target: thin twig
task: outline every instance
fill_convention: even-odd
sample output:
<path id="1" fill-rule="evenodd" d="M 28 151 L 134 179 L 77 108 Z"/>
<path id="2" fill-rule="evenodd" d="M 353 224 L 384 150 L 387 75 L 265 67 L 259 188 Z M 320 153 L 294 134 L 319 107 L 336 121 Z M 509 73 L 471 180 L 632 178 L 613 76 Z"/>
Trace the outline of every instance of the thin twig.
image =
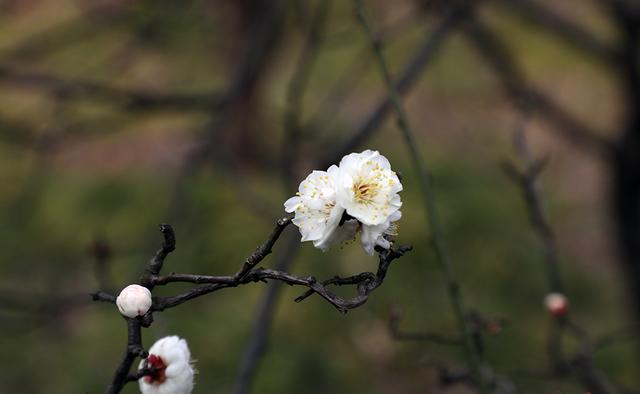
<path id="1" fill-rule="evenodd" d="M 336 115 L 348 100 L 352 99 L 352 94 L 358 82 L 365 76 L 370 64 L 371 53 L 368 47 L 359 48 L 350 64 L 345 67 L 343 72 L 332 83 L 318 105 L 306 121 L 307 134 L 319 128 L 337 131 L 335 125 Z M 409 9 L 406 16 L 401 17 L 391 25 L 380 29 L 379 35 L 390 45 L 411 31 L 416 25 L 421 26 L 426 16 Z M 351 30 L 343 32 L 353 36 Z M 438 38 L 434 33 L 429 39 Z M 328 135 L 336 135 L 332 132 L 327 132 Z M 419 49 L 416 53 L 420 54 L 423 51 Z M 329 42 L 322 47 L 327 48 Z"/>
<path id="2" fill-rule="evenodd" d="M 527 207 L 531 224 L 534 230 L 539 238 L 543 248 L 545 257 L 545 263 L 548 275 L 549 291 L 554 292 L 564 293 L 565 289 L 559 269 L 559 261 L 557 241 L 552 228 L 549 222 L 538 191 L 539 187 L 537 183 L 538 178 L 548 161 L 547 157 L 540 159 L 532 159 L 529 150 L 524 129 L 520 126 L 514 137 L 514 145 L 522 170 L 518 170 L 519 166 L 509 161 L 501 163 L 503 170 L 519 188 Z"/>
<path id="3" fill-rule="evenodd" d="M 160 224 L 160 230 L 163 235 L 163 242 L 160 248 L 146 266 L 143 274 L 140 279 L 140 284 L 152 290 L 154 285 L 152 279 L 159 274 L 162 268 L 164 261 L 168 254 L 174 251 L 176 243 L 174 230 L 169 224 Z"/>
<path id="4" fill-rule="evenodd" d="M 128 328 L 128 339 L 127 346 L 124 357 L 118 366 L 113 379 L 106 391 L 109 394 L 115 394 L 120 392 L 126 383 L 130 381 L 129 376 L 129 372 L 133 363 L 137 357 L 146 358 L 147 354 L 142 346 L 141 331 L 142 326 L 148 327 L 153 319 L 150 311 L 146 315 L 133 318 L 125 318 Z M 163 235 L 163 241 L 159 249 L 151 260 L 146 265 L 143 274 L 140 279 L 140 284 L 152 290 L 154 286 L 152 278 L 159 274 L 164 261 L 168 254 L 175 250 L 175 235 L 171 226 L 167 224 L 160 224 L 160 230 Z M 115 303 L 115 297 L 104 292 L 99 291 L 92 294 L 93 300 Z"/>
<path id="5" fill-rule="evenodd" d="M 425 39 L 413 58 L 407 64 L 394 84 L 394 90 L 400 95 L 405 95 L 431 63 L 444 41 L 450 34 L 465 18 L 468 12 L 467 7 L 456 7 L 450 9 L 434 30 L 426 35 Z M 386 93 L 380 100 L 373 111 L 363 120 L 352 135 L 320 161 L 319 168 L 325 168 L 336 162 L 345 155 L 351 152 L 363 143 L 378 129 L 387 116 L 395 108 L 391 99 Z"/>
<path id="6" fill-rule="evenodd" d="M 273 247 L 286 227 L 291 223 L 291 218 L 282 218 L 277 221 L 275 226 L 265 242 L 256 248 L 256 250 L 246 259 L 241 268 L 237 273 L 231 276 L 214 276 L 172 273 L 166 276 L 158 276 L 159 270 L 151 274 L 149 280 L 152 285 L 165 285 L 172 282 L 184 282 L 200 284 L 204 283 L 227 284 L 239 283 L 249 272 L 267 256 L 271 253 Z M 152 261 L 153 263 L 164 248 L 167 240 Z M 174 243 L 175 239 L 171 232 Z M 162 225 L 169 227 L 168 225 Z"/>
<path id="7" fill-rule="evenodd" d="M 287 189 L 294 187 L 295 172 L 303 128 L 301 124 L 304 97 L 322 41 L 326 27 L 326 20 L 331 4 L 331 0 L 324 0 L 317 4 L 310 26 L 295 68 L 287 89 L 286 104 L 284 115 L 284 136 L 281 149 L 283 177 Z"/>
<path id="8" fill-rule="evenodd" d="M 113 380 L 105 392 L 107 394 L 118 394 L 129 381 L 129 372 L 133 363 L 137 357 L 147 358 L 147 354 L 142 346 L 141 339 L 141 323 L 139 318 L 129 319 L 131 318 L 125 318 L 127 323 L 128 331 L 128 338 L 124 356 L 117 368 Z"/>
<path id="9" fill-rule="evenodd" d="M 0 65 L 0 84 L 17 86 L 42 90 L 56 96 L 63 96 L 68 99 L 82 99 L 93 98 L 116 104 L 125 110 L 132 111 L 149 111 L 184 110 L 207 111 L 221 106 L 221 98 L 217 92 L 192 93 L 168 93 L 144 91 L 118 87 L 102 82 L 66 79 L 55 75 L 19 70 L 6 65 Z"/>
<path id="10" fill-rule="evenodd" d="M 368 300 L 369 294 L 383 283 L 391 262 L 400 257 L 411 250 L 411 246 L 400 246 L 399 248 L 379 251 L 379 267 L 376 274 L 368 272 L 346 278 L 333 278 L 332 281 L 339 281 L 345 284 L 356 285 L 357 295 L 351 298 L 340 297 L 329 291 L 323 283 L 317 281 L 313 276 L 298 276 L 282 271 L 261 268 L 249 271 L 242 275 L 225 276 L 188 275 L 189 274 L 172 275 L 162 278 L 155 284 L 174 282 L 199 283 L 207 283 L 207 285 L 195 288 L 173 297 L 155 297 L 152 310 L 157 311 L 177 306 L 186 301 L 226 288 L 257 282 L 266 282 L 270 280 L 276 280 L 289 285 L 307 287 L 311 293 L 317 294 L 331 304 L 340 312 L 345 313 L 364 304 Z M 306 293 L 294 300 L 298 303 L 308 296 Z"/>
<path id="11" fill-rule="evenodd" d="M 595 363 L 594 356 L 595 346 L 587 331 L 577 324 L 567 316 L 556 316 L 552 321 L 547 339 L 547 348 L 551 364 L 551 370 L 554 376 L 564 376 L 574 372 L 586 390 L 596 394 L 611 394 L 617 391 Z M 522 169 L 518 170 L 519 165 L 509 162 L 503 163 L 503 169 L 506 173 L 520 188 L 529 213 L 533 229 L 540 239 L 545 255 L 545 263 L 548 274 L 549 291 L 563 293 L 565 288 L 559 269 L 559 262 L 557 242 L 545 213 L 537 184 L 537 180 L 547 160 L 543 159 L 536 160 L 531 158 L 526 138 L 524 127 L 519 127 L 514 137 L 514 146 L 520 162 Z M 568 360 L 563 348 L 563 339 L 566 334 L 574 336 L 582 343 L 579 351 Z"/>
<path id="12" fill-rule="evenodd" d="M 555 235 L 546 215 L 539 193 L 537 179 L 548 161 L 546 158 L 540 159 L 532 159 L 527 142 L 524 123 L 518 127 L 513 138 L 514 149 L 518 157 L 519 166 L 509 160 L 501 163 L 503 171 L 519 188 L 528 211 L 531 224 L 534 231 L 539 238 L 544 254 L 544 262 L 547 273 L 548 293 L 564 293 L 564 286 L 559 269 L 559 260 L 557 243 Z M 552 371 L 557 374 L 562 374 L 567 372 L 569 366 L 565 358 L 563 347 L 563 338 L 566 326 L 563 319 L 553 319 L 550 323 L 547 339 L 547 350 Z"/>
<path id="13" fill-rule="evenodd" d="M 236 394 L 242 394 L 249 393 L 261 361 L 266 349 L 271 330 L 276 308 L 278 303 L 278 296 L 283 285 L 281 282 L 273 281 L 269 285 L 257 310 L 255 319 L 251 329 L 251 333 L 243 354 L 238 371 L 235 385 L 232 392 Z M 283 251 L 278 256 L 274 265 L 276 269 L 284 271 L 288 269 L 295 259 L 300 250 L 298 234 L 289 233 L 284 236 L 286 239 L 283 246 Z"/>
<path id="14" fill-rule="evenodd" d="M 194 174 L 210 159 L 214 159 L 226 172 L 231 183 L 239 187 L 244 186 L 237 182 L 238 175 L 236 166 L 232 162 L 233 156 L 228 153 L 227 149 L 222 149 L 220 142 L 223 137 L 223 133 L 231 127 L 238 119 L 237 115 L 251 96 L 261 78 L 267 74 L 263 70 L 269 61 L 269 57 L 280 35 L 281 29 L 280 23 L 284 13 L 284 0 L 259 0 L 252 3 L 254 17 L 249 30 L 248 45 L 243 52 L 242 57 L 229 84 L 221 95 L 220 104 L 211 108 L 211 113 L 216 116 L 206 125 L 202 131 L 203 142 L 193 151 L 183 164 L 179 173 L 175 178 L 174 192 L 169 199 L 169 206 L 167 210 L 167 220 L 173 220 L 184 214 L 184 209 L 189 206 L 184 200 Z M 240 189 L 249 193 L 249 189 Z"/>
<path id="15" fill-rule="evenodd" d="M 463 30 L 465 36 L 485 59 L 500 80 L 506 92 L 513 101 L 515 106 L 526 113 L 534 111 L 540 114 L 553 126 L 552 130 L 558 132 L 560 136 L 579 146 L 584 147 L 606 158 L 610 157 L 613 152 L 613 146 L 611 142 L 582 122 L 573 117 L 544 94 L 528 84 L 522 71 L 517 67 L 513 55 L 499 37 L 495 34 L 481 21 L 477 18 L 469 18 Z"/>
<path id="16" fill-rule="evenodd" d="M 583 27 L 551 10 L 547 9 L 544 5 L 534 0 L 498 0 L 504 7 L 517 13 L 523 18 L 549 31 L 554 37 L 563 40 L 572 46 L 581 50 L 585 53 L 591 55 L 593 59 L 603 62 L 608 65 L 615 65 L 619 61 L 620 55 L 619 50 L 612 45 L 604 42 L 595 35 Z"/>
<path id="17" fill-rule="evenodd" d="M 303 46 L 287 89 L 286 104 L 284 115 L 284 135 L 281 145 L 281 172 L 286 193 L 290 193 L 294 186 L 298 164 L 299 151 L 304 127 L 301 123 L 303 105 L 303 101 L 322 42 L 327 25 L 326 20 L 332 2 L 328 1 L 319 1 L 314 11 Z M 251 330 L 251 335 L 243 353 L 233 391 L 236 394 L 244 394 L 250 391 L 259 365 L 266 348 L 279 293 L 282 284 L 278 282 L 272 282 L 268 286 L 258 308 Z M 276 268 L 284 271 L 288 270 L 299 250 L 296 237 L 291 234 L 285 242 L 285 249 L 282 254 L 278 256 Z"/>
<path id="18" fill-rule="evenodd" d="M 427 222 L 432 233 L 434 247 L 439 267 L 442 272 L 446 285 L 452 308 L 463 336 L 465 347 L 468 353 L 474 377 L 479 381 L 480 390 L 486 393 L 486 385 L 483 374 L 481 357 L 473 342 L 473 334 L 467 322 L 465 309 L 458 284 L 453 273 L 449 255 L 446 248 L 442 229 L 440 224 L 434 196 L 431 185 L 431 177 L 427 167 L 417 149 L 417 145 L 412 134 L 406 114 L 383 53 L 382 44 L 375 34 L 365 14 L 362 0 L 354 0 L 358 20 L 371 43 L 377 64 L 382 74 L 389 99 L 398 116 L 397 124 L 408 148 L 414 170 L 419 176 Z"/>

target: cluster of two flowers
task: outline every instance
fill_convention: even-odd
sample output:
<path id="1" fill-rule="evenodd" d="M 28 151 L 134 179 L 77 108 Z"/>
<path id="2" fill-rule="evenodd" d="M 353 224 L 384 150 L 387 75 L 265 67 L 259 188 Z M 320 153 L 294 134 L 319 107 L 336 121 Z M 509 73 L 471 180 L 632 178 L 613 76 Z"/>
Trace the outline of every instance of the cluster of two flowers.
<path id="1" fill-rule="evenodd" d="M 403 188 L 398 176 L 391 168 L 389 161 L 377 151 L 366 150 L 360 153 L 353 153 L 343 157 L 338 166 L 333 165 L 326 171 L 314 171 L 300 184 L 298 193 L 284 203 L 285 209 L 288 213 L 296 212 L 292 222 L 299 228 L 303 241 L 312 241 L 315 246 L 324 251 L 336 244 L 355 239 L 356 234 L 360 233 L 361 244 L 367 254 L 373 255 L 376 246 L 387 249 L 391 246 L 390 237 L 396 234 L 396 223 L 401 217 L 400 208 L 402 204 L 399 193 Z"/>

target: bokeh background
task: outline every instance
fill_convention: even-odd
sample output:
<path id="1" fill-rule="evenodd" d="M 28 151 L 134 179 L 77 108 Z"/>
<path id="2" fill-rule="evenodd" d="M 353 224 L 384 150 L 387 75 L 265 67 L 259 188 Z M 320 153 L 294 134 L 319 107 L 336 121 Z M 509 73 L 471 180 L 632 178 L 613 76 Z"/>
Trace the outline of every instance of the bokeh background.
<path id="1" fill-rule="evenodd" d="M 364 306 L 343 315 L 316 296 L 294 304 L 301 289 L 286 287 L 272 293 L 271 324 L 258 330 L 267 340 L 250 393 L 470 393 L 466 385 L 441 386 L 439 367 L 464 368 L 467 359 L 462 349 L 428 342 L 394 340 L 388 329 L 390 306 L 402 309 L 402 328 L 454 334 L 457 329 L 425 224 L 419 184 L 391 110 L 353 145 L 345 144 L 363 127 L 386 93 L 365 35 L 355 20 L 351 1 L 262 1 L 4 0 L 0 2 L 0 349 L 0 393 L 102 393 L 124 351 L 126 325 L 112 304 L 92 303 L 88 293 L 100 289 L 114 293 L 135 280 L 160 243 L 159 222 L 172 223 L 177 233 L 177 250 L 166 259 L 164 272 L 232 274 L 284 214 L 282 205 L 309 171 L 354 150 L 379 149 L 403 175 L 403 214 L 397 242 L 415 245 L 415 250 L 392 266 L 388 278 Z M 460 2 L 371 0 L 364 2 L 395 75 L 400 77 L 439 30 L 446 30 L 424 66 L 406 86 L 405 104 L 422 153 L 430 167 L 447 243 L 466 304 L 484 315 L 507 320 L 501 332 L 486 337 L 486 359 L 523 393 L 585 392 L 576 376 L 554 377 L 546 373 L 549 363 L 545 346 L 551 319 L 541 302 L 549 290 L 541 242 L 531 227 L 519 188 L 501 171 L 499 162 L 514 158 L 512 139 L 517 128 L 525 128 L 533 156 L 550 158 L 540 178 L 540 193 L 556 236 L 573 319 L 596 338 L 634 324 L 633 304 L 619 247 L 614 211 L 612 166 L 592 144 L 571 136 L 543 109 L 523 103 L 505 81 L 505 69 L 496 71 L 469 37 L 462 17 L 451 17 L 451 6 L 467 7 L 502 42 L 527 82 L 570 117 L 612 142 L 621 135 L 630 104 L 607 49 L 616 48 L 623 36 L 605 0 Z M 233 393 L 245 352 L 257 337 L 254 327 L 270 286 L 259 283 L 221 291 L 155 315 L 155 324 L 142 332 L 145 346 L 171 333 L 187 339 L 198 367 L 196 393 Z M 355 242 L 325 253 L 299 241 L 297 230 L 290 226 L 263 265 L 322 278 L 376 269 L 376 258 L 366 256 Z M 640 388 L 637 340 L 631 338 L 595 352 L 596 364 L 621 391 Z M 526 6 L 531 4 L 585 32 L 603 47 L 594 49 L 556 30 Z M 156 294 L 175 294 L 188 286 L 174 285 L 156 289 Z M 578 350 L 578 341 L 566 339 L 567 352 Z M 137 385 L 127 385 L 125 393 L 137 392 Z"/>

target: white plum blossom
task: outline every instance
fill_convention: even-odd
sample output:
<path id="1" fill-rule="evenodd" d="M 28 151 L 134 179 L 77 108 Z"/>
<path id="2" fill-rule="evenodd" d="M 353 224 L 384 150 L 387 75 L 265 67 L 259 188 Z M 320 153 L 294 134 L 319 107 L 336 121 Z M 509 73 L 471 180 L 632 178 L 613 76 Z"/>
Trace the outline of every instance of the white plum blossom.
<path id="1" fill-rule="evenodd" d="M 379 225 L 385 223 L 393 213 L 399 210 L 402 204 L 398 193 L 404 189 L 396 173 L 392 171 L 389 161 L 377 151 L 366 150 L 361 153 L 353 153 L 343 157 L 339 165 L 339 173 L 336 191 L 336 199 L 339 205 L 343 207 L 349 215 L 366 225 Z"/>
<path id="2" fill-rule="evenodd" d="M 142 394 L 189 394 L 193 391 L 195 371 L 192 366 L 191 359 L 191 355 L 186 340 L 182 339 L 177 336 L 168 336 L 157 340 L 149 350 L 149 355 L 146 360 L 142 360 L 139 366 L 139 369 L 147 368 L 153 370 L 152 374 L 144 376 L 139 379 L 139 387 Z"/>
<path id="3" fill-rule="evenodd" d="M 387 237 L 395 235 L 397 227 L 395 223 L 401 216 L 400 208 L 402 203 L 398 194 L 403 188 L 396 173 L 392 171 L 388 160 L 377 151 L 367 150 L 361 153 L 355 153 L 345 156 L 341 161 L 339 166 L 332 165 L 327 171 L 314 171 L 300 184 L 298 192 L 284 203 L 285 209 L 288 213 L 296 212 L 292 222 L 298 226 L 302 237 L 301 241 L 313 241 L 314 245 L 324 251 L 334 245 L 353 240 L 357 233 L 361 234 L 362 246 L 366 253 L 372 256 L 377 245 L 387 250 L 392 244 Z"/>
<path id="4" fill-rule="evenodd" d="M 397 235 L 397 225 L 395 222 L 401 218 L 401 211 L 398 210 L 393 213 L 386 221 L 378 225 L 362 225 L 361 238 L 362 246 L 366 253 L 372 256 L 377 245 L 384 249 L 388 249 L 391 247 L 391 243 L 386 236 L 393 236 Z"/>
<path id="5" fill-rule="evenodd" d="M 299 189 L 295 196 L 287 200 L 284 204 L 286 212 L 295 212 L 295 216 L 292 222 L 299 227 L 302 236 L 301 241 L 312 241 L 317 248 L 326 251 L 331 245 L 349 240 L 354 238 L 357 226 L 351 224 L 347 226 L 340 226 L 340 222 L 344 212 L 343 208 L 336 205 L 336 182 L 339 169 L 333 164 L 327 171 L 314 171 L 299 185 Z"/>
<path id="6" fill-rule="evenodd" d="M 133 284 L 126 287 L 121 291 L 116 300 L 116 304 L 121 314 L 127 317 L 132 318 L 146 314 L 152 304 L 152 299 L 151 292 L 145 287 L 135 284 Z"/>

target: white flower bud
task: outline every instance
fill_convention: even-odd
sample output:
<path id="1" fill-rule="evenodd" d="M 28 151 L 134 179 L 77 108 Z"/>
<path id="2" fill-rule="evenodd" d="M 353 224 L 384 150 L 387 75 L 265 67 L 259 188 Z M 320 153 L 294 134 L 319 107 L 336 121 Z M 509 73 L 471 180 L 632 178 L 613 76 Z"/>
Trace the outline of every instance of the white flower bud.
<path id="1" fill-rule="evenodd" d="M 168 336 L 157 340 L 149 350 L 149 355 L 146 360 L 142 360 L 139 366 L 140 369 L 147 368 L 153 371 L 150 375 L 145 376 L 139 379 L 139 387 L 142 394 L 191 394 L 194 384 L 194 370 L 191 364 L 191 355 L 186 341 L 176 336 Z"/>
<path id="2" fill-rule="evenodd" d="M 132 318 L 144 315 L 148 311 L 152 304 L 152 299 L 151 292 L 145 287 L 135 284 L 133 284 L 126 287 L 121 291 L 116 300 L 116 303 L 121 314 L 127 317 Z"/>
<path id="3" fill-rule="evenodd" d="M 544 300 L 544 304 L 547 310 L 554 316 L 559 317 L 563 316 L 567 314 L 569 309 L 568 300 L 566 296 L 560 293 L 551 293 L 546 296 Z"/>

